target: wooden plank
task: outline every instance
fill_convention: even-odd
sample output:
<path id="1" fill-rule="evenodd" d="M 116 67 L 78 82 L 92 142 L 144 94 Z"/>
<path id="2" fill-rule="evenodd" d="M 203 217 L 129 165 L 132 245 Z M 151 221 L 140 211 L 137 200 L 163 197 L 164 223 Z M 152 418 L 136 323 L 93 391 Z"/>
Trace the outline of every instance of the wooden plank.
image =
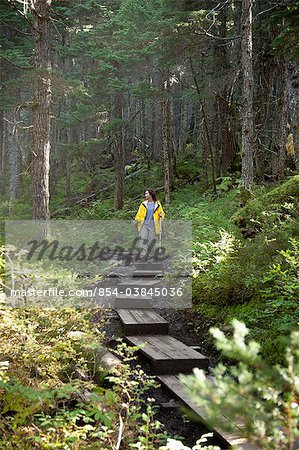
<path id="1" fill-rule="evenodd" d="M 193 402 L 186 391 L 182 382 L 174 375 L 165 375 L 156 377 L 162 384 L 164 386 L 187 406 L 199 417 L 202 422 L 206 423 L 209 428 L 208 418 L 204 409 Z M 212 430 L 215 436 L 222 441 L 226 448 L 233 446 L 238 446 L 238 448 L 245 450 L 256 450 L 259 448 L 248 441 L 241 429 L 224 416 L 223 415 L 219 423 L 230 423 L 233 428 L 232 432 L 225 431 L 218 427 L 213 428 Z"/>
<path id="2" fill-rule="evenodd" d="M 145 278 L 139 279 L 132 279 L 128 282 L 123 281 L 116 286 L 118 291 L 117 297 L 122 296 L 132 297 L 141 296 L 148 298 L 152 298 L 152 294 L 154 291 L 154 287 L 158 287 L 162 288 L 161 281 L 162 280 L 150 278 Z"/>
<path id="3" fill-rule="evenodd" d="M 149 302 L 152 298 L 151 296 L 147 295 L 133 295 L 135 294 L 130 295 L 126 295 L 126 293 L 117 293 L 119 294 L 115 296 L 115 299 L 132 299 L 137 300 L 135 299 L 144 300 L 149 300 Z"/>
<path id="4" fill-rule="evenodd" d="M 158 314 L 151 310 L 141 309 L 143 310 L 126 309 L 128 310 L 118 310 L 118 314 L 120 318 L 123 325 L 124 334 L 128 336 L 133 335 L 158 334 L 168 334 L 169 326 L 169 322 L 167 321 Z"/>
<path id="5" fill-rule="evenodd" d="M 114 308 L 118 310 L 121 309 L 148 309 L 152 308 L 152 304 L 151 299 L 150 297 L 144 298 L 146 297 L 130 297 L 125 296 L 121 297 L 116 297 L 115 300 Z"/>
<path id="6" fill-rule="evenodd" d="M 122 282 L 118 284 L 118 287 L 125 288 L 126 286 L 131 288 L 136 286 L 137 287 L 152 287 L 160 283 L 160 280 L 151 279 L 147 278 L 141 279 L 143 278 L 137 279 L 132 279 L 120 281 Z"/>
<path id="7" fill-rule="evenodd" d="M 134 270 L 133 273 L 133 278 L 151 277 L 162 277 L 163 275 L 163 271 L 159 270 Z"/>
<path id="8" fill-rule="evenodd" d="M 140 350 L 145 357 L 149 359 L 152 370 L 155 374 L 164 374 L 187 373 L 191 372 L 194 367 L 206 369 L 208 368 L 209 361 L 207 357 L 192 349 L 176 339 L 168 335 L 147 335 L 143 336 L 129 336 L 125 338 L 135 346 L 141 346 L 145 344 Z"/>
<path id="9" fill-rule="evenodd" d="M 118 311 L 118 315 L 127 323 L 133 324 L 136 323 L 168 323 L 167 321 L 158 314 L 151 310 L 137 311 L 139 310 L 127 310 L 122 313 L 121 311 Z"/>
<path id="10" fill-rule="evenodd" d="M 162 263 L 146 262 L 136 262 L 135 261 L 134 266 L 137 270 L 158 270 L 163 271 L 163 265 Z"/>

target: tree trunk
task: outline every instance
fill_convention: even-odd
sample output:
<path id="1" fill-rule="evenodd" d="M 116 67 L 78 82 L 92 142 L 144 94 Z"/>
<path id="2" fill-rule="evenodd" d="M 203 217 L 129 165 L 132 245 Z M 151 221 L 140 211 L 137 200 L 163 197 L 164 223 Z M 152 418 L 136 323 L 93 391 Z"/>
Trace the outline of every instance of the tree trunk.
<path id="1" fill-rule="evenodd" d="M 16 199 L 19 193 L 20 189 L 20 174 L 21 170 L 20 157 L 20 150 L 17 137 L 18 130 L 17 120 L 18 122 L 18 112 L 16 109 L 13 114 L 8 114 L 6 118 L 7 122 L 7 142 L 9 158 L 9 172 L 10 176 L 9 193 L 9 199 L 12 203 Z"/>
<path id="2" fill-rule="evenodd" d="M 114 156 L 115 180 L 115 186 L 114 209 L 119 210 L 123 208 L 124 186 L 124 152 L 122 134 L 122 125 L 123 124 L 119 123 L 116 128 L 114 132 L 115 133 L 113 141 L 114 141 Z M 118 121 L 122 121 L 122 94 L 118 92 L 115 96 L 115 117 Z"/>
<path id="3" fill-rule="evenodd" d="M 203 123 L 205 132 L 206 141 L 208 145 L 209 152 L 211 163 L 211 170 L 213 189 L 214 193 L 216 193 L 215 167 L 214 156 L 212 144 L 210 136 L 208 124 L 205 109 L 205 102 L 199 100 L 200 105 L 203 119 Z M 201 98 L 200 89 L 197 78 L 194 68 L 192 58 L 190 54 L 189 57 L 190 66 L 194 82 L 199 99 Z M 208 165 L 206 163 L 205 168 L 206 171 L 208 166 Z M 208 176 L 205 176 L 206 181 L 207 180 Z"/>
<path id="4" fill-rule="evenodd" d="M 35 65 L 37 72 L 36 76 L 35 101 L 33 112 L 34 113 L 33 130 L 33 158 L 32 173 L 33 195 L 33 218 L 36 220 L 47 220 L 50 218 L 49 205 L 49 164 L 50 148 L 51 110 L 51 82 L 50 23 L 50 16 L 51 0 L 40 0 L 34 3 L 34 8 L 32 11 L 35 17 L 34 29 L 35 47 Z"/>
<path id="5" fill-rule="evenodd" d="M 170 203 L 170 193 L 174 186 L 173 185 L 174 175 L 176 171 L 176 160 L 175 155 L 174 144 L 172 139 L 171 124 L 171 112 L 170 108 L 169 87 L 169 82 L 167 79 L 164 84 L 164 97 L 162 100 L 162 111 L 163 123 L 162 127 L 163 131 L 163 150 L 164 172 L 165 198 L 165 203 L 168 204 Z"/>
<path id="6" fill-rule="evenodd" d="M 226 162 L 227 158 L 229 142 L 227 134 L 228 128 L 228 121 L 227 100 L 228 92 L 227 83 L 224 78 L 228 71 L 228 62 L 227 47 L 223 45 L 223 41 L 218 40 L 227 37 L 227 23 L 226 10 L 222 9 L 219 13 L 219 24 L 216 29 L 218 38 L 220 38 L 214 42 L 214 67 L 215 73 L 219 72 L 219 85 L 218 92 L 215 92 L 214 107 L 212 112 L 213 122 L 215 126 L 214 131 L 212 134 L 212 141 L 215 154 L 215 162 L 216 176 L 219 177 L 225 173 L 227 166 Z"/>
<path id="7" fill-rule="evenodd" d="M 153 107 L 152 114 L 152 129 L 154 134 L 153 145 L 153 152 L 155 160 L 159 162 L 164 159 L 163 152 L 163 98 L 161 102 L 161 97 L 158 95 L 154 97 Z M 163 78 L 161 74 L 157 69 L 153 69 L 152 80 L 153 78 L 153 85 L 158 92 L 163 92 Z"/>
<path id="8" fill-rule="evenodd" d="M 203 132 L 202 135 L 201 143 L 202 147 L 202 162 L 201 164 L 203 177 L 204 181 L 205 189 L 208 190 L 210 186 L 209 185 L 209 170 L 208 163 L 207 144 L 207 138 L 206 133 Z"/>
<path id="9" fill-rule="evenodd" d="M 290 128 L 289 132 L 292 136 L 293 144 L 293 149 L 290 148 L 288 152 L 289 156 L 292 159 L 297 171 L 299 168 L 299 63 L 294 61 L 287 61 L 286 64 L 286 96 L 287 94 L 286 103 L 288 120 Z"/>
<path id="10" fill-rule="evenodd" d="M 272 175 L 278 180 L 283 178 L 286 159 L 287 124 L 288 123 L 287 116 L 287 68 L 284 60 L 280 60 L 277 67 L 277 75 L 276 79 L 277 95 L 275 107 L 275 119 L 273 123 L 273 138 Z"/>
<path id="11" fill-rule="evenodd" d="M 1 195 L 5 195 L 6 191 L 6 147 L 4 141 L 5 131 L 4 133 L 5 128 L 4 121 L 4 112 L 0 110 L 0 193 Z"/>
<path id="12" fill-rule="evenodd" d="M 0 109 L 0 195 L 5 195 L 6 191 L 6 147 L 4 142 L 5 138 L 5 130 L 4 113 L 3 109 Z M 3 84 L 4 74 L 3 65 L 3 61 L 4 60 L 0 59 L 0 89 L 2 93 L 2 95 L 5 95 Z"/>
<path id="13" fill-rule="evenodd" d="M 66 155 L 65 162 L 66 184 L 66 200 L 67 206 L 71 207 L 72 188 L 71 184 L 72 166 L 72 158 L 71 149 L 74 144 L 75 141 L 74 136 L 74 129 L 70 124 L 67 128 L 67 138 Z"/>
<path id="14" fill-rule="evenodd" d="M 253 183 L 253 165 L 254 147 L 253 108 L 253 73 L 252 50 L 252 10 L 253 0 L 243 0 L 242 7 L 242 61 L 243 83 L 242 121 L 242 182 L 246 190 L 250 190 Z"/>
<path id="15" fill-rule="evenodd" d="M 201 102 L 202 110 L 203 120 L 206 137 L 207 142 L 208 146 L 211 164 L 211 172 L 213 188 L 213 191 L 216 195 L 217 190 L 216 189 L 215 170 L 214 154 L 210 136 L 205 109 L 205 105 L 204 101 Z"/>

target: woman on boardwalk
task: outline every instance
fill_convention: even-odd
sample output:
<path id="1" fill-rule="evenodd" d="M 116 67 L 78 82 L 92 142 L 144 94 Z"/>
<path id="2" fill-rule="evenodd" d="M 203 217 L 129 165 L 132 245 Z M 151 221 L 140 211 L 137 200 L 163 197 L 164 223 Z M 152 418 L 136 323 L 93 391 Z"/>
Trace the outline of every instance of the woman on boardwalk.
<path id="1" fill-rule="evenodd" d="M 162 207 L 161 203 L 157 199 L 155 191 L 151 189 L 146 189 L 144 195 L 145 199 L 140 205 L 137 213 L 135 219 L 137 226 L 142 247 L 141 248 L 141 259 L 145 259 L 148 249 L 153 247 L 153 243 L 161 233 L 161 220 L 164 220 L 165 214 Z"/>

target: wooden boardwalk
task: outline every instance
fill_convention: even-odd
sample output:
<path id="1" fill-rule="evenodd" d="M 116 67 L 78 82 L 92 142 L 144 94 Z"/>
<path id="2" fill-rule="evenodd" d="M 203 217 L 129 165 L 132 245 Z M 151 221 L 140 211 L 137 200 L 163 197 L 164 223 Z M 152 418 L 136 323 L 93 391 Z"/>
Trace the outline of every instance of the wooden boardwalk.
<path id="1" fill-rule="evenodd" d="M 137 309 L 121 309 L 117 311 L 122 323 L 125 336 L 137 336 L 150 334 L 154 334 L 163 335 L 168 334 L 169 328 L 169 322 L 162 318 L 160 315 L 149 309 L 145 309 L 141 310 Z"/>
<path id="2" fill-rule="evenodd" d="M 193 368 L 198 367 L 203 369 L 207 369 L 209 364 L 208 358 L 174 338 L 168 335 L 147 335 L 143 336 L 128 336 L 126 339 L 134 346 L 143 346 L 140 351 L 150 362 L 152 373 L 157 374 L 168 374 L 187 373 L 191 372 Z"/>
<path id="3" fill-rule="evenodd" d="M 118 295 L 115 299 L 115 308 L 123 325 L 125 339 L 131 344 L 140 348 L 140 352 L 150 365 L 152 373 L 156 375 L 161 384 L 193 411 L 205 423 L 209 423 L 204 410 L 196 405 L 190 398 L 178 377 L 178 373 L 190 373 L 196 367 L 208 370 L 209 359 L 191 347 L 172 337 L 168 333 L 170 323 L 151 308 L 151 297 L 127 295 L 131 288 L 149 287 L 157 284 L 157 277 L 163 277 L 163 267 L 157 265 L 153 267 L 148 266 L 144 263 L 138 263 L 133 271 L 132 278 L 128 280 L 120 279 L 119 285 L 125 294 Z M 234 446 L 244 450 L 257 450 L 258 448 L 248 442 L 240 427 L 233 425 L 233 432 L 227 432 L 215 426 L 212 430 L 225 449 Z M 227 423 L 228 419 L 224 416 L 220 422 Z"/>
<path id="4" fill-rule="evenodd" d="M 204 409 L 194 403 L 190 398 L 186 391 L 185 387 L 176 375 L 163 375 L 157 377 L 161 384 L 169 391 L 183 402 L 183 404 L 194 412 L 203 423 L 208 424 L 209 421 Z M 223 415 L 220 421 L 224 425 L 229 424 L 233 431 L 224 431 L 218 427 L 211 428 L 214 434 L 221 442 L 225 447 L 237 446 L 245 450 L 257 450 L 256 446 L 248 442 L 248 441 L 242 432 L 242 427 L 234 424 L 225 417 Z"/>
<path id="5" fill-rule="evenodd" d="M 152 298 L 149 296 L 132 296 L 130 297 L 125 294 L 121 294 L 115 297 L 115 309 L 148 309 L 153 307 L 152 302 Z"/>

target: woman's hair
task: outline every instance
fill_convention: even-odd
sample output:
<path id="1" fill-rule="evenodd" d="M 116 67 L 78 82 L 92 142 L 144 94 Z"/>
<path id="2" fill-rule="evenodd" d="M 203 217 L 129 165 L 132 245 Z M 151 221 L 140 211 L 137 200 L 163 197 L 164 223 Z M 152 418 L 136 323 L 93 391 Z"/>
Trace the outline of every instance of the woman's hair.
<path id="1" fill-rule="evenodd" d="M 149 193 L 152 197 L 154 201 L 157 201 L 156 193 L 155 190 L 151 189 L 145 189 L 144 193 L 145 192 L 148 191 Z"/>

